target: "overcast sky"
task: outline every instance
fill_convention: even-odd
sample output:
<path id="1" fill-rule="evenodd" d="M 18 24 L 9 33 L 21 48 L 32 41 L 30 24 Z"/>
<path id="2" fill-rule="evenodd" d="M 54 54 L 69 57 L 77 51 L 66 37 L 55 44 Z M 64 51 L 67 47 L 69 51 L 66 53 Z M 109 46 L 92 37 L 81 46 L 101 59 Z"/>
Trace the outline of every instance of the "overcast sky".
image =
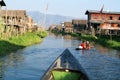
<path id="1" fill-rule="evenodd" d="M 100 10 L 104 4 L 104 9 L 105 11 L 109 11 L 120 12 L 120 0 L 4 0 L 7 6 L 7 9 L 18 10 L 36 11 L 38 11 L 44 13 L 46 12 L 46 9 L 45 9 L 48 3 L 48 7 L 47 14 L 56 14 L 65 16 L 69 16 L 79 18 L 86 18 L 85 11 L 88 10 Z M 4 6 L 3 9 L 5 8 Z"/>

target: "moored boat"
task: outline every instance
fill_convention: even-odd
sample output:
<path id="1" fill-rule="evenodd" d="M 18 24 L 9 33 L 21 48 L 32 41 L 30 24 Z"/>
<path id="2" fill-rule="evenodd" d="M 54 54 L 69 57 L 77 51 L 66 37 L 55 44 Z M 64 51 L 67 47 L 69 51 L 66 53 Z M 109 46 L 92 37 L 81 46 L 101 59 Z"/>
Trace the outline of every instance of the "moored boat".
<path id="1" fill-rule="evenodd" d="M 89 80 L 88 77 L 85 72 L 81 66 L 78 61 L 67 48 L 63 53 L 59 56 L 58 57 L 52 64 L 46 72 L 41 79 L 42 80 Z"/>

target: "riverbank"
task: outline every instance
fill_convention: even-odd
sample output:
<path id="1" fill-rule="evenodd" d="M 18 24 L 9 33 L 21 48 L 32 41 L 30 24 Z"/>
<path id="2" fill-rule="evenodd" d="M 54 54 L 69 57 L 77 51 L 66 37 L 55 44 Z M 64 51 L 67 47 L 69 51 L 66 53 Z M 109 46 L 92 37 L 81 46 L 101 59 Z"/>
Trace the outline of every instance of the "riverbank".
<path id="1" fill-rule="evenodd" d="M 10 53 L 17 51 L 19 49 L 21 49 L 27 46 L 38 43 L 42 42 L 42 37 L 43 39 L 46 35 L 47 37 L 47 32 L 43 31 L 39 31 L 35 32 L 28 32 L 22 35 L 10 37 L 7 39 L 1 39 L 0 42 L 0 56 L 3 56 Z"/>
<path id="2" fill-rule="evenodd" d="M 98 35 L 94 36 L 94 37 L 88 34 L 84 34 L 74 33 L 68 33 L 55 31 L 51 31 L 56 34 L 60 34 L 67 35 L 65 34 L 70 35 L 74 37 L 77 37 L 82 40 L 88 40 L 94 42 L 95 44 L 99 44 L 106 47 L 115 49 L 120 51 L 120 40 L 118 36 L 112 36 L 112 40 L 110 40 L 110 36 L 106 35 Z"/>

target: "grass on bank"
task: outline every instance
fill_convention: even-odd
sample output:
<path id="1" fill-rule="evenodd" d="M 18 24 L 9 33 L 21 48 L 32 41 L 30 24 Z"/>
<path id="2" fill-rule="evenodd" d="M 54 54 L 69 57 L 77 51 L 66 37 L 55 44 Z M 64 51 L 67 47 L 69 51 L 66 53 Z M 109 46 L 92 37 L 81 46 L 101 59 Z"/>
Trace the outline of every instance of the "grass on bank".
<path id="1" fill-rule="evenodd" d="M 28 32 L 22 35 L 10 37 L 8 39 L 4 39 L 0 40 L 0 56 L 2 56 L 8 54 L 17 50 L 25 47 L 36 43 L 40 43 L 42 41 L 42 37 L 43 39 L 46 35 L 47 37 L 47 32 L 43 31 L 38 31 L 40 32 L 32 32 L 34 33 Z"/>

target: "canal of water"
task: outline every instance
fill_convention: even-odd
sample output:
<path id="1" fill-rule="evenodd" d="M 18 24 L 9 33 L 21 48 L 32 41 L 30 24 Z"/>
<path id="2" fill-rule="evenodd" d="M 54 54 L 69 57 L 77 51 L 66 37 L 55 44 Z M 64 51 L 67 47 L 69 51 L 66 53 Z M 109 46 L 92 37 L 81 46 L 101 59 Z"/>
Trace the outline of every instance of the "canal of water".
<path id="1" fill-rule="evenodd" d="M 95 47 L 90 50 L 74 50 L 81 41 L 73 38 L 69 36 L 60 36 L 62 35 L 57 36 L 50 34 L 49 36 L 44 39 L 42 43 L 33 45 L 17 51 L 16 53 L 11 53 L 7 56 L 3 58 L 0 58 L 0 80 L 40 80 L 40 79 L 47 69 L 56 58 L 57 57 L 67 48 L 68 48 L 75 57 L 76 58 L 77 58 L 79 62 L 86 72 L 91 80 L 120 80 L 120 52 L 115 50 L 109 49 L 96 44 L 94 45 Z"/>

